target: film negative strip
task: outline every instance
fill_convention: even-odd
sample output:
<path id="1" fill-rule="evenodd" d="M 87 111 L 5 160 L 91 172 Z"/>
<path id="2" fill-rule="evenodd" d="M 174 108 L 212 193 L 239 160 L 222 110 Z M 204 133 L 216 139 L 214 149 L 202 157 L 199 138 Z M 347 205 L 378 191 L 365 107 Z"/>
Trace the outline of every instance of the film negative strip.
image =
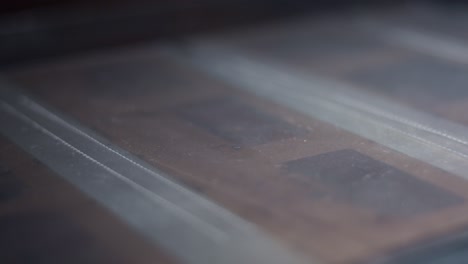
<path id="1" fill-rule="evenodd" d="M 251 222 L 288 247 L 312 259 L 318 259 L 326 263 L 345 263 L 366 262 L 429 238 L 440 237 L 466 226 L 468 219 L 465 202 L 467 183 L 463 176 L 464 146 L 455 140 L 436 133 L 426 126 L 409 123 L 417 117 L 417 121 L 454 125 L 426 114 L 403 107 L 380 97 L 358 92 L 320 78 L 305 77 L 290 69 L 217 46 L 202 44 L 183 50 L 155 47 L 49 64 L 8 73 L 10 79 L 33 95 L 5 92 L 4 97 L 24 114 L 59 135 L 66 142 L 112 169 L 149 189 L 182 203 L 183 208 L 217 230 L 209 233 L 234 233 L 241 245 L 250 235 L 262 238 L 254 233 L 248 235 L 231 226 L 233 220 L 236 226 Z M 191 189 L 183 196 L 205 196 L 224 207 L 216 209 L 230 215 L 227 219 L 195 203 L 191 199 L 178 198 L 179 192 L 171 192 L 162 177 L 154 184 L 144 167 L 165 175 Z M 173 245 L 183 239 L 170 230 L 171 240 L 155 231 L 155 240 L 164 248 L 187 263 L 195 263 L 186 255 L 189 244 Z M 217 239 L 212 245 L 190 251 L 212 261 L 204 249 L 218 245 Z M 137 214 L 142 208 L 131 208 L 135 213 L 116 212 L 133 225 L 131 215 Z M 199 234 L 189 233 L 192 243 L 204 246 Z M 146 233 L 150 224 L 137 222 L 140 232 Z M 193 232 L 207 229 L 197 223 Z M 221 253 L 223 262 L 232 255 Z M 232 250 L 230 243 L 224 250 Z M 143 219 L 158 218 L 153 215 Z M 57 112 L 66 113 L 66 118 Z"/>
<path id="2" fill-rule="evenodd" d="M 1 93 L 1 122 L 8 125 L 2 126 L 1 133 L 61 176 L 116 215 L 132 228 L 161 247 L 183 263 L 205 263 L 209 262 L 224 263 L 304 263 L 301 259 L 252 225 L 202 197 L 187 189 L 127 152 L 117 147 L 85 128 L 46 108 L 3 83 Z"/>

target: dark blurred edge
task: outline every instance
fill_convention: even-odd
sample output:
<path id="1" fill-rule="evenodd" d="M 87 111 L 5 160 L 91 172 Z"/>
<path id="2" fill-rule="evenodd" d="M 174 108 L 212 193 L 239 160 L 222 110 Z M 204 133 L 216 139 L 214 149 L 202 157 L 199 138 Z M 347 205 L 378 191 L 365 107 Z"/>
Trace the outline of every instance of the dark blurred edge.
<path id="1" fill-rule="evenodd" d="M 468 263 L 468 237 L 467 226 L 445 235 L 442 237 L 431 237 L 421 240 L 417 246 L 397 250 L 391 254 L 389 254 L 369 263 L 370 264 L 457 264 Z"/>
<path id="2" fill-rule="evenodd" d="M 177 38 L 184 34 L 223 29 L 258 22 L 311 12 L 325 12 L 341 10 L 348 8 L 368 6 L 381 6 L 385 4 L 393 4 L 409 1 L 401 0 L 397 1 L 383 0 L 322 0 L 318 1 L 272 0 L 198 0 L 194 1 L 186 0 L 159 0 L 155 1 L 141 0 L 96 1 L 82 0 L 65 1 L 47 0 L 29 1 L 30 5 L 13 4 L 7 5 L 0 9 L 0 68 L 68 54 L 126 44 L 152 39 L 164 39 Z"/>

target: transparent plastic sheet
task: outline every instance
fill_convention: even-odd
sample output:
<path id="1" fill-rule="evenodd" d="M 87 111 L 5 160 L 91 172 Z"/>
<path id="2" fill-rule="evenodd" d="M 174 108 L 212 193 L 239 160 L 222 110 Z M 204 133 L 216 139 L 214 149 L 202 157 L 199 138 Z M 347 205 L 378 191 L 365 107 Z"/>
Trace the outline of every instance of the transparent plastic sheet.
<path id="1" fill-rule="evenodd" d="M 7 76 L 12 83 L 27 91 L 32 102 L 50 107 L 100 135 L 115 145 L 133 154 L 201 196 L 206 197 L 258 227 L 293 251 L 324 263 L 454 263 L 466 257 L 464 230 L 468 223 L 466 170 L 465 105 L 466 65 L 443 54 L 428 54 L 428 48 L 418 50 L 401 42 L 393 42 L 375 33 L 375 25 L 393 23 L 391 13 L 381 18 L 359 14 L 340 19 L 308 19 L 241 32 L 191 39 L 186 44 L 139 47 L 132 50 L 116 50 L 95 56 L 74 59 L 8 72 Z M 397 26 L 411 25 L 411 19 Z M 460 38 L 457 46 L 465 41 Z"/>
<path id="2" fill-rule="evenodd" d="M 85 195 L 27 153 L 4 138 L 0 136 L 0 230 L 2 234 L 0 238 L 0 258 L 3 263 L 26 263 L 32 260 L 37 263 L 141 263 L 151 260 L 164 264 L 178 263 L 164 252 L 155 246 L 148 243 L 145 238 L 131 230 L 127 225 L 113 215 L 107 210 Z"/>

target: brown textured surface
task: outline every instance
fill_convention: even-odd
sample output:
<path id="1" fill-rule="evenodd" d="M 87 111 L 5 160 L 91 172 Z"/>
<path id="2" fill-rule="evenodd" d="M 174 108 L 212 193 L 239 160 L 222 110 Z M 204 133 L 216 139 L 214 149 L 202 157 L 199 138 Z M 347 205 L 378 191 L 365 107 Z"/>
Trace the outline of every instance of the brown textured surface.
<path id="1" fill-rule="evenodd" d="M 161 56 L 153 49 L 142 49 L 113 54 L 38 67 L 10 73 L 10 77 L 42 99 L 155 166 L 160 168 L 201 194 L 205 195 L 309 255 L 322 259 L 327 263 L 350 263 L 378 256 L 428 238 L 445 234 L 468 224 L 467 182 L 429 165 L 337 128 L 236 90 L 188 68 L 176 65 Z M 315 168 L 284 169 L 295 161 L 325 154 L 332 162 L 340 157 L 346 161 L 332 165 L 346 176 L 348 172 L 357 173 L 355 183 L 359 184 L 366 176 L 378 180 L 386 177 L 387 172 L 399 175 L 400 182 L 390 188 L 399 188 L 398 184 L 410 183 L 409 189 L 401 189 L 401 194 L 419 203 L 425 199 L 424 207 L 410 214 L 393 212 L 404 212 L 405 203 L 390 197 L 380 197 L 382 203 L 391 205 L 391 210 L 377 210 L 370 200 L 372 196 L 358 198 L 358 202 L 348 201 L 349 196 L 358 195 L 346 181 L 329 183 L 314 175 L 307 175 Z M 354 156 L 361 160 L 357 169 L 350 169 L 354 162 L 349 162 Z M 441 199 L 428 198 L 433 190 Z M 376 191 L 387 191 L 384 186 L 378 185 Z M 263 133 L 265 127 L 274 134 Z"/>
<path id="2" fill-rule="evenodd" d="M 346 149 L 317 155 L 287 162 L 285 168 L 288 172 L 300 174 L 310 178 L 314 183 L 314 187 L 318 189 L 317 198 L 322 199 L 330 199 L 344 203 L 348 203 L 354 206 L 367 208 L 374 211 L 382 217 L 395 216 L 407 217 L 439 210 L 447 207 L 459 205 L 464 202 L 462 198 L 417 178 L 403 171 L 371 158 L 351 149 Z"/>
<path id="3" fill-rule="evenodd" d="M 170 264 L 175 263 L 159 249 L 151 245 L 143 238 L 137 235 L 118 219 L 49 170 L 37 161 L 29 156 L 5 139 L 0 136 L 0 262 L 7 264 L 17 264 L 42 263 L 46 264 L 79 263 L 114 264 L 153 263 Z"/>

